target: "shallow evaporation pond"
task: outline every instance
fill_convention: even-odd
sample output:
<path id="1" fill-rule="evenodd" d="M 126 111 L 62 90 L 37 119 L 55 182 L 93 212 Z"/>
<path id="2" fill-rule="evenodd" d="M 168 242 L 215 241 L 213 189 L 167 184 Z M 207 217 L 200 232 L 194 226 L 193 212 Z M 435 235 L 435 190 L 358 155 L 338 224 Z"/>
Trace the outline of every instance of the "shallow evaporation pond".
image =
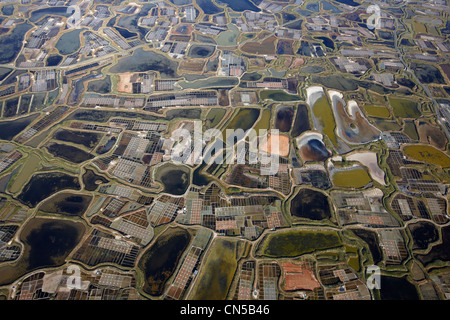
<path id="1" fill-rule="evenodd" d="M 68 175 L 64 173 L 60 172 L 52 172 L 48 173 L 44 173 L 38 174 L 33 175 L 29 181 L 24 187 L 21 194 L 17 197 L 20 201 L 32 207 L 36 206 L 38 203 L 52 194 L 60 190 L 67 189 L 72 189 L 79 190 L 80 186 L 77 177 Z"/>
<path id="2" fill-rule="evenodd" d="M 11 283 L 23 275 L 30 271 L 45 267 L 56 267 L 64 264 L 66 258 L 79 242 L 83 236 L 86 229 L 83 223 L 70 220 L 41 218 L 33 218 L 24 226 L 20 234 L 20 240 L 25 246 L 23 254 L 14 264 L 0 266 L 0 285 Z"/>
<path id="3" fill-rule="evenodd" d="M 162 78 L 178 78 L 177 70 L 178 66 L 178 62 L 172 60 L 163 55 L 158 53 L 154 51 L 146 51 L 141 48 L 137 48 L 131 56 L 125 57 L 119 60 L 117 64 L 110 69 L 111 73 L 141 72 L 149 71 L 151 70 L 160 72 Z"/>
<path id="4" fill-rule="evenodd" d="M 166 192 L 175 195 L 181 195 L 185 193 L 190 183 L 190 169 L 183 165 L 176 165 L 171 163 L 167 163 L 157 168 L 155 175 L 155 180 L 161 183 L 164 187 L 164 192 Z"/>
<path id="5" fill-rule="evenodd" d="M 63 34 L 59 39 L 55 46 L 58 50 L 60 54 L 65 55 L 73 54 L 74 53 L 79 49 L 81 44 L 80 39 L 80 33 L 87 29 L 76 29 Z"/>
<path id="6" fill-rule="evenodd" d="M 5 140 L 10 140 L 19 133 L 23 130 L 41 114 L 34 114 L 29 116 L 28 116 L 14 120 L 8 121 L 1 121 L 0 124 L 0 139 Z"/>

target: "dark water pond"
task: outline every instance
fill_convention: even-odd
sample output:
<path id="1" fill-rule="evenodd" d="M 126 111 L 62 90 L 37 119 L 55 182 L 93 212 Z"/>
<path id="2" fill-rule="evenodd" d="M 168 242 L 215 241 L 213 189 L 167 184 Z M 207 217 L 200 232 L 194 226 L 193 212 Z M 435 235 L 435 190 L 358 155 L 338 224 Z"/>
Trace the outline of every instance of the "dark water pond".
<path id="1" fill-rule="evenodd" d="M 59 129 L 53 136 L 53 138 L 59 140 L 73 143 L 82 145 L 88 148 L 93 148 L 99 142 L 103 135 L 101 133 L 93 132 L 78 131 L 63 129 Z"/>
<path id="2" fill-rule="evenodd" d="M 47 146 L 48 152 L 57 157 L 61 158 L 70 162 L 78 164 L 91 159 L 95 156 L 88 153 L 83 150 L 73 146 L 64 144 L 52 143 L 51 145 Z"/>
<path id="3" fill-rule="evenodd" d="M 56 66 L 62 61 L 63 57 L 61 55 L 55 54 L 49 56 L 46 61 L 46 66 Z"/>
<path id="4" fill-rule="evenodd" d="M 420 64 L 416 63 L 412 63 L 411 68 L 415 73 L 417 77 L 422 83 L 426 83 L 445 84 L 446 82 L 439 69 L 433 65 L 421 63 Z"/>
<path id="5" fill-rule="evenodd" d="M 235 116 L 228 124 L 226 128 L 227 129 L 241 129 L 245 131 L 251 128 L 258 118 L 260 113 L 260 109 L 248 108 L 241 108 L 237 114 Z"/>
<path id="6" fill-rule="evenodd" d="M 421 249 L 426 249 L 430 243 L 434 242 L 439 240 L 439 234 L 437 228 L 432 223 L 428 222 L 417 222 L 419 223 L 409 224 L 408 227 L 412 235 L 414 243 L 414 247 Z"/>
<path id="7" fill-rule="evenodd" d="M 103 154 L 109 152 L 114 145 L 115 145 L 117 138 L 114 136 L 112 136 L 104 145 L 100 145 L 97 149 L 96 152 L 99 154 Z"/>
<path id="8" fill-rule="evenodd" d="M 138 263 L 139 268 L 143 271 L 145 276 L 143 290 L 148 294 L 156 296 L 160 295 L 164 292 L 164 287 L 167 281 L 174 273 L 180 258 L 190 242 L 191 236 L 186 230 L 180 228 L 174 229 L 169 228 L 169 229 L 159 236 L 152 246 L 147 249 Z"/>
<path id="9" fill-rule="evenodd" d="M 14 120 L 8 121 L 1 121 L 0 124 L 0 139 L 5 140 L 10 140 L 19 133 L 23 130 L 33 121 L 40 115 L 38 114 L 35 114 L 28 116 Z"/>
<path id="10" fill-rule="evenodd" d="M 309 120 L 309 113 L 308 106 L 304 104 L 298 104 L 297 107 L 297 111 L 293 125 L 292 131 L 291 134 L 292 137 L 296 137 L 303 133 L 303 132 L 307 131 L 311 129 L 311 126 Z"/>
<path id="11" fill-rule="evenodd" d="M 201 172 L 206 166 L 206 164 L 204 161 L 199 167 L 194 170 L 193 175 L 193 179 L 192 183 L 197 186 L 205 186 L 209 184 L 213 179 L 205 175 Z"/>
<path id="12" fill-rule="evenodd" d="M 73 189 L 80 190 L 80 185 L 78 181 L 78 178 L 61 172 L 51 172 L 49 173 L 40 173 L 33 175 L 29 182 L 26 184 L 18 198 L 22 202 L 28 206 L 33 207 L 41 201 L 56 192 L 65 189 Z"/>
<path id="13" fill-rule="evenodd" d="M 178 6 L 179 6 L 191 4 L 193 0 L 171 0 L 169 1 Z"/>
<path id="14" fill-rule="evenodd" d="M 48 7 L 50 8 L 45 8 L 36 10 L 31 13 L 29 20 L 31 22 L 35 22 L 39 20 L 43 17 L 47 15 L 55 15 L 59 16 L 68 17 L 72 15 L 72 12 L 68 13 L 68 7 Z"/>
<path id="15" fill-rule="evenodd" d="M 120 35 L 126 39 L 136 37 L 137 35 L 137 33 L 131 32 L 126 29 L 118 27 L 114 27 L 120 34 Z"/>
<path id="16" fill-rule="evenodd" d="M 171 60 L 163 55 L 158 53 L 154 51 L 146 51 L 141 48 L 134 50 L 132 55 L 120 59 L 118 63 L 110 69 L 111 74 L 112 73 L 139 72 L 143 72 L 152 70 L 160 73 L 162 78 L 178 78 L 177 70 L 178 66 L 178 62 Z"/>
<path id="17" fill-rule="evenodd" d="M 11 84 L 15 84 L 17 81 L 17 77 L 27 72 L 26 70 L 16 70 L 8 76 L 3 82 L 2 84 L 5 85 Z"/>
<path id="18" fill-rule="evenodd" d="M 70 216 L 82 216 L 88 207 L 92 199 L 92 196 L 79 194 L 74 194 L 69 192 L 67 193 L 60 193 L 48 199 L 43 202 L 39 209 L 45 212 L 53 213 L 58 214 Z"/>
<path id="19" fill-rule="evenodd" d="M 100 79 L 91 81 L 88 82 L 87 91 L 94 92 L 101 94 L 111 93 L 111 78 L 108 74 L 104 79 Z"/>
<path id="20" fill-rule="evenodd" d="M 68 100 L 68 104 L 73 106 L 79 104 L 80 101 L 85 90 L 85 82 L 94 79 L 98 77 L 98 75 L 94 73 L 92 73 L 72 81 L 72 89 L 67 100 Z"/>
<path id="21" fill-rule="evenodd" d="M 306 145 L 301 148 L 303 153 L 309 158 L 313 161 L 324 161 L 330 157 L 331 155 L 329 151 L 326 148 L 323 142 L 317 139 L 312 139 L 308 141 Z"/>
<path id="22" fill-rule="evenodd" d="M 322 40 L 325 46 L 330 49 L 333 50 L 335 49 L 335 47 L 334 43 L 330 38 L 326 37 L 318 37 L 316 38 Z"/>
<path id="23" fill-rule="evenodd" d="M 190 48 L 188 55 L 189 57 L 194 58 L 205 58 L 209 57 L 214 53 L 215 49 L 215 47 L 214 46 L 200 45 L 192 45 Z"/>
<path id="24" fill-rule="evenodd" d="M 212 1 L 213 0 L 196 0 L 197 5 L 201 8 L 206 15 L 214 14 L 223 12 L 223 9 L 216 6 Z"/>
<path id="25" fill-rule="evenodd" d="M 417 291 L 414 285 L 408 281 L 406 277 L 393 277 L 381 275 L 381 280 L 380 287 L 381 285 L 380 295 L 382 300 L 419 300 L 419 296 Z"/>
<path id="26" fill-rule="evenodd" d="M 261 11 L 260 10 L 254 3 L 249 0 L 216 0 L 216 1 L 219 5 L 223 5 L 225 4 L 233 10 L 238 12 L 242 12 L 246 10 L 257 12 Z"/>
<path id="27" fill-rule="evenodd" d="M 16 115 L 18 102 L 19 102 L 19 98 L 17 97 L 15 98 L 9 99 L 5 101 L 3 109 L 3 117 L 6 118 L 12 117 Z"/>
<path id="28" fill-rule="evenodd" d="M 28 266 L 28 270 L 48 266 L 62 265 L 65 258 L 78 243 L 85 228 L 79 223 L 64 220 L 48 219 L 42 219 L 36 218 L 37 221 L 30 221 L 29 224 L 40 224 L 29 231 L 26 227 L 23 231 L 21 235 L 25 240 L 26 245 L 30 247 L 29 251 Z"/>
<path id="29" fill-rule="evenodd" d="M 1 12 L 5 15 L 9 16 L 13 15 L 14 11 L 14 5 L 6 5 L 2 7 Z"/>
<path id="30" fill-rule="evenodd" d="M 16 57 L 19 53 L 22 47 L 24 37 L 27 31 L 31 29 L 32 25 L 26 22 L 17 25 L 8 33 L 0 37 L 0 64 L 6 64 L 12 62 Z"/>
<path id="31" fill-rule="evenodd" d="M 244 81 L 257 81 L 262 78 L 262 75 L 260 73 L 256 72 L 250 72 L 252 73 L 246 72 L 241 76 L 241 80 Z"/>
<path id="32" fill-rule="evenodd" d="M 332 75 L 323 77 L 317 76 L 312 76 L 311 80 L 314 83 L 320 84 L 328 88 L 332 88 L 341 91 L 354 91 L 361 87 L 367 89 L 368 89 L 380 94 L 387 94 L 392 93 L 395 91 L 386 88 L 379 84 L 369 81 L 365 81 L 357 80 L 345 77 L 341 75 Z"/>
<path id="33" fill-rule="evenodd" d="M 320 8 L 320 4 L 317 2 L 310 2 L 312 3 L 307 3 L 306 5 L 306 9 L 316 13 L 319 12 Z"/>
<path id="34" fill-rule="evenodd" d="M 13 70 L 13 69 L 5 67 L 0 67 L 0 81 L 4 80 Z"/>
<path id="35" fill-rule="evenodd" d="M 170 163 L 168 163 L 163 165 L 158 168 L 155 174 L 155 179 L 163 184 L 165 192 L 175 195 L 181 195 L 185 193 L 189 185 L 190 181 L 190 175 L 189 168 L 185 166 L 181 165 L 177 165 Z"/>
<path id="36" fill-rule="evenodd" d="M 352 0 L 334 0 L 337 2 L 348 5 L 356 7 L 356 6 L 360 6 L 361 4 Z"/>
<path id="37" fill-rule="evenodd" d="M 149 12 L 156 5 L 152 3 L 145 3 L 141 8 L 139 12 L 133 15 L 121 15 L 117 22 L 117 26 L 118 26 L 129 31 L 129 32 L 133 32 L 139 34 L 140 40 L 144 40 L 146 34 L 150 29 L 139 26 L 139 19 L 142 17 L 147 16 Z M 114 25 L 116 19 L 114 17 L 107 23 L 111 26 Z"/>
<path id="38" fill-rule="evenodd" d="M 288 28 L 297 30 L 301 30 L 302 28 L 303 20 L 298 20 L 294 21 L 285 25 Z"/>
<path id="39" fill-rule="evenodd" d="M 368 230 L 358 229 L 352 229 L 353 233 L 354 233 L 360 238 L 367 243 L 373 259 L 374 264 L 375 264 L 379 263 L 382 259 L 382 253 L 378 242 L 378 238 L 376 232 Z"/>
<path id="40" fill-rule="evenodd" d="M 294 115 L 294 110 L 292 106 L 282 105 L 281 105 L 277 107 L 276 113 L 275 124 L 275 128 L 280 130 L 280 132 L 289 132 L 291 128 L 292 122 Z"/>
<path id="41" fill-rule="evenodd" d="M 20 240 L 24 243 L 25 247 L 23 254 L 14 265 L 5 265 L 0 268 L 0 284 L 7 284 L 12 282 L 29 271 L 45 267 L 54 267 L 59 266 L 65 263 L 65 259 L 80 241 L 85 231 L 85 226 L 81 223 L 70 220 L 39 218 L 32 218 L 24 227 L 20 235 Z"/>
<path id="42" fill-rule="evenodd" d="M 282 12 L 281 15 L 283 22 L 284 23 L 286 23 L 297 19 L 297 16 L 293 14 L 286 12 Z"/>
<path id="43" fill-rule="evenodd" d="M 100 175 L 98 175 L 93 171 L 89 169 L 86 169 L 86 171 L 82 177 L 83 184 L 86 191 L 94 191 L 98 188 L 99 184 L 106 183 L 110 181 L 104 177 Z"/>
<path id="44" fill-rule="evenodd" d="M 66 33 L 61 36 L 55 46 L 58 50 L 60 54 L 65 55 L 69 55 L 74 53 L 79 49 L 81 44 L 80 39 L 80 33 L 87 29 L 76 29 Z"/>
<path id="45" fill-rule="evenodd" d="M 300 96 L 286 93 L 285 91 L 279 90 L 262 90 L 264 91 L 260 91 L 260 96 L 261 100 L 268 99 L 270 99 L 274 101 L 281 101 L 279 102 L 287 101 L 285 102 L 292 101 L 298 101 L 302 100 Z"/>
<path id="46" fill-rule="evenodd" d="M 301 189 L 296 196 L 292 199 L 290 211 L 293 216 L 301 218 L 307 218 L 313 220 L 318 220 L 329 219 L 331 216 L 330 204 L 326 195 L 321 192 L 310 189 Z"/>
<path id="47" fill-rule="evenodd" d="M 165 118 L 170 121 L 176 118 L 193 119 L 199 119 L 201 114 L 201 110 L 197 108 L 185 109 L 187 108 L 182 108 L 178 109 L 172 109 L 167 111 L 166 116 Z"/>
<path id="48" fill-rule="evenodd" d="M 307 66 L 301 69 L 301 72 L 304 73 L 319 73 L 325 71 L 325 68 L 321 67 L 322 66 L 310 65 L 312 66 Z"/>
<path id="49" fill-rule="evenodd" d="M 441 228 L 442 238 L 442 243 L 434 246 L 431 249 L 427 254 L 419 254 L 415 255 L 420 262 L 425 265 L 437 260 L 444 261 L 450 261 L 450 226 L 446 226 Z"/>

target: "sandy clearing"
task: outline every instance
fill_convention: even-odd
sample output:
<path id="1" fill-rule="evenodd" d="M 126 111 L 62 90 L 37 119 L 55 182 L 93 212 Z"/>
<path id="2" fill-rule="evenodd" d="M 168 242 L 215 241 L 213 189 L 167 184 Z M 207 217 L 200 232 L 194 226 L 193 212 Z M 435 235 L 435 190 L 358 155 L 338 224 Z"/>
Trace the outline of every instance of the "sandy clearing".
<path id="1" fill-rule="evenodd" d="M 369 151 L 363 152 L 357 152 L 350 155 L 346 157 L 347 160 L 360 162 L 363 165 L 367 167 L 373 179 L 382 185 L 386 185 L 385 180 L 385 172 L 379 167 L 377 159 L 377 153 Z"/>
<path id="2" fill-rule="evenodd" d="M 260 147 L 260 151 L 268 152 L 269 153 L 278 154 L 279 156 L 286 157 L 289 155 L 289 138 L 288 136 L 280 135 L 268 134 L 266 139 L 264 139 L 261 143 Z"/>
<path id="3" fill-rule="evenodd" d="M 323 87 L 317 86 L 313 86 L 306 88 L 307 99 L 306 100 L 308 105 L 311 107 L 315 104 L 316 101 L 322 97 L 325 93 Z"/>
<path id="4" fill-rule="evenodd" d="M 119 92 L 132 93 L 131 77 L 133 76 L 133 73 L 123 73 L 125 74 L 120 74 L 119 77 L 118 89 L 117 89 Z"/>

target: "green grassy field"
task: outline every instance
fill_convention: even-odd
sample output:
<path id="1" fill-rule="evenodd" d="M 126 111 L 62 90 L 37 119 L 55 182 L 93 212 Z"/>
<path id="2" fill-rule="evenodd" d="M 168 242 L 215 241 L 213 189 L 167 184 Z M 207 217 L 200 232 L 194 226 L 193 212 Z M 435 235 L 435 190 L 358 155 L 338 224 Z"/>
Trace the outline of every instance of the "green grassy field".
<path id="1" fill-rule="evenodd" d="M 223 118 L 226 112 L 226 110 L 225 109 L 213 108 L 208 113 L 205 120 L 209 123 L 209 127 L 212 128 L 216 126 Z"/>
<path id="2" fill-rule="evenodd" d="M 259 129 L 264 129 L 268 130 L 270 128 L 271 116 L 271 110 L 269 109 L 264 109 L 260 119 L 257 123 L 254 128 L 259 135 Z"/>
<path id="3" fill-rule="evenodd" d="M 41 167 L 40 162 L 40 158 L 35 154 L 31 154 L 26 160 L 17 176 L 14 179 L 13 183 L 11 184 L 10 191 L 12 194 L 19 192 L 23 186 L 23 185 L 27 183 L 29 179 L 33 174 L 35 172 Z"/>
<path id="4" fill-rule="evenodd" d="M 197 281 L 197 284 L 194 295 L 190 298 L 193 300 L 222 300 L 226 298 L 228 290 L 234 275 L 237 265 L 236 256 L 237 242 L 234 240 L 216 239 L 211 250 L 204 263 L 203 270 L 200 277 Z"/>
<path id="5" fill-rule="evenodd" d="M 417 118 L 421 115 L 416 102 L 410 100 L 394 97 L 389 97 L 389 101 L 392 108 L 395 116 L 401 118 Z"/>
<path id="6" fill-rule="evenodd" d="M 387 108 L 383 106 L 367 105 L 365 106 L 364 107 L 364 111 L 365 110 L 368 116 L 379 118 L 386 119 L 390 117 L 390 113 L 388 109 Z"/>
<path id="7" fill-rule="evenodd" d="M 450 159 L 447 155 L 435 148 L 429 145 L 409 145 L 404 147 L 403 151 L 406 156 L 411 158 L 417 160 L 429 163 L 445 168 L 450 167 Z"/>
<path id="8" fill-rule="evenodd" d="M 339 171 L 335 172 L 332 177 L 332 181 L 335 186 L 347 188 L 361 188 L 365 186 L 372 181 L 372 180 L 367 171 L 362 168 L 357 168 L 351 170 Z"/>
<path id="9" fill-rule="evenodd" d="M 289 94 L 281 90 L 261 90 L 260 93 L 260 98 L 261 100 L 270 99 L 274 101 L 299 101 L 301 100 L 301 96 Z"/>
<path id="10" fill-rule="evenodd" d="M 269 257 L 293 257 L 312 252 L 331 248 L 340 247 L 342 243 L 337 232 L 333 231 L 312 231 L 295 230 L 282 232 L 269 235 L 267 239 L 264 243 L 262 254 Z"/>
<path id="11" fill-rule="evenodd" d="M 312 107 L 312 110 L 315 118 L 317 118 L 322 127 L 321 132 L 328 136 L 332 143 L 336 146 L 338 145 L 337 137 L 335 131 L 336 125 L 331 106 L 326 95 L 325 95 L 318 99 Z"/>

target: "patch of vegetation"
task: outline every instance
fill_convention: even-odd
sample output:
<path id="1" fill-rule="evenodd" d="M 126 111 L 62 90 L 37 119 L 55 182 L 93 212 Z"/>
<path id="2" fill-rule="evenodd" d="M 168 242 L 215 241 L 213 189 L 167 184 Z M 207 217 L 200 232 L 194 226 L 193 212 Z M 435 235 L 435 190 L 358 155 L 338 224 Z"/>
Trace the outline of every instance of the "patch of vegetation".
<path id="1" fill-rule="evenodd" d="M 289 94 L 281 90 L 263 90 L 261 91 L 260 92 L 260 96 L 261 100 L 264 100 L 269 99 L 275 101 L 299 101 L 303 99 L 300 96 L 296 95 Z"/>
<path id="2" fill-rule="evenodd" d="M 332 179 L 334 185 L 339 187 L 350 188 L 361 188 L 369 184 L 372 180 L 367 171 L 362 168 L 355 168 L 357 169 L 338 171 L 333 174 Z"/>
<path id="3" fill-rule="evenodd" d="M 429 163 L 445 168 L 450 167 L 450 159 L 447 155 L 435 148 L 429 145 L 408 145 L 404 147 L 403 152 L 405 155 L 413 159 Z"/>
<path id="4" fill-rule="evenodd" d="M 390 113 L 388 109 L 387 108 L 383 106 L 367 105 L 363 107 L 364 108 L 368 116 L 385 119 L 390 117 Z"/>
<path id="5" fill-rule="evenodd" d="M 392 108 L 395 116 L 401 118 L 416 118 L 420 116 L 421 115 L 416 102 L 410 100 L 399 98 L 393 97 L 389 97 L 389 101 Z"/>
<path id="6" fill-rule="evenodd" d="M 269 235 L 269 236 L 264 245 L 263 252 L 263 256 L 274 257 L 293 257 L 308 253 L 315 252 L 313 251 L 328 249 L 343 246 L 338 233 L 334 231 L 311 231 L 295 230 L 293 231 L 289 231 L 281 232 Z"/>

